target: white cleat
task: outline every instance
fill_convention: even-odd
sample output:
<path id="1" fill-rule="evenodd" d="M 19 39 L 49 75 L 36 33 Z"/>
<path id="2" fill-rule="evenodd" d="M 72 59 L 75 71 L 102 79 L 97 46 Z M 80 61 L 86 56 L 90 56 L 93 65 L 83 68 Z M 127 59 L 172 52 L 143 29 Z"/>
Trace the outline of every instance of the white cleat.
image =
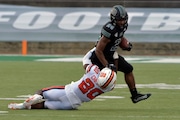
<path id="1" fill-rule="evenodd" d="M 32 96 L 31 96 L 27 99 L 25 100 L 24 105 L 25 106 L 28 108 L 29 108 L 29 106 L 39 103 L 43 102 L 44 101 L 46 100 L 42 99 L 43 97 L 40 95 L 36 94 Z"/>
<path id="2" fill-rule="evenodd" d="M 10 103 L 9 105 L 8 103 L 8 108 L 14 110 L 26 109 L 25 108 L 25 107 L 23 103 Z"/>
<path id="3" fill-rule="evenodd" d="M 32 96 L 31 96 L 22 103 L 12 103 L 8 104 L 8 108 L 14 110 L 27 109 L 31 109 L 31 105 L 32 105 L 43 102 L 44 101 L 46 100 L 41 98 L 44 98 L 40 95 L 36 94 Z"/>

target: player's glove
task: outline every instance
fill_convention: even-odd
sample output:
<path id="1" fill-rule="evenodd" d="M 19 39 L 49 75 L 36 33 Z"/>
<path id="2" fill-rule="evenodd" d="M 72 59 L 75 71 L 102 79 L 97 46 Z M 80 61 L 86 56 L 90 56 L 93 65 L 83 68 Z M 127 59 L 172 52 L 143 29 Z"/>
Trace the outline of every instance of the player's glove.
<path id="1" fill-rule="evenodd" d="M 105 66 L 108 68 L 109 68 L 114 71 L 117 72 L 116 67 L 114 64 L 109 64 Z"/>
<path id="2" fill-rule="evenodd" d="M 133 45 L 129 42 L 128 47 L 127 48 L 123 48 L 123 50 L 131 51 L 130 50 L 132 49 Z"/>

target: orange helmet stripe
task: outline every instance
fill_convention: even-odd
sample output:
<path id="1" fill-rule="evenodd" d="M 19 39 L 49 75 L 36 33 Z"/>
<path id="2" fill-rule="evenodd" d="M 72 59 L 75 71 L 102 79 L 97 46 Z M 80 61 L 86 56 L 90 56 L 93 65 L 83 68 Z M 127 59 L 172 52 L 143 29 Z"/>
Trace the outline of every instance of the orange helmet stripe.
<path id="1" fill-rule="evenodd" d="M 100 87 L 102 88 L 106 88 L 110 83 L 113 79 L 114 75 L 114 71 L 112 71 L 110 76 L 108 80 L 107 80 L 103 86 Z"/>

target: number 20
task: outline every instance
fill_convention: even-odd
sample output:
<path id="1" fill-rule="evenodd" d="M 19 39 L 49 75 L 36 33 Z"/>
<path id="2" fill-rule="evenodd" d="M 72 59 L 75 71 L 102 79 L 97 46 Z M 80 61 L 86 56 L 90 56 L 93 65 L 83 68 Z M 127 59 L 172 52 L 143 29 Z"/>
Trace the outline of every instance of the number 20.
<path id="1" fill-rule="evenodd" d="M 78 87 L 79 87 L 79 88 L 83 94 L 86 94 L 87 92 L 87 97 L 92 100 L 93 99 L 97 96 L 103 93 L 104 92 L 97 88 L 94 88 L 94 84 L 88 77 L 87 79 L 81 82 Z"/>

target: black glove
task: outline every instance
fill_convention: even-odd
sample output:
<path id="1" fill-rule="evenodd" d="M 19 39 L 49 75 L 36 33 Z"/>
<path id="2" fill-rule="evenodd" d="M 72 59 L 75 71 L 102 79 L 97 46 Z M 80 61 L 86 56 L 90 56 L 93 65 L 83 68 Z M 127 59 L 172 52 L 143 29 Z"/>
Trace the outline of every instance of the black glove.
<path id="1" fill-rule="evenodd" d="M 109 68 L 114 71 L 117 72 L 116 67 L 114 64 L 109 64 L 105 66 L 108 68 Z"/>
<path id="2" fill-rule="evenodd" d="M 131 51 L 130 50 L 132 49 L 133 45 L 129 42 L 129 44 L 127 48 L 123 48 L 123 50 Z"/>

